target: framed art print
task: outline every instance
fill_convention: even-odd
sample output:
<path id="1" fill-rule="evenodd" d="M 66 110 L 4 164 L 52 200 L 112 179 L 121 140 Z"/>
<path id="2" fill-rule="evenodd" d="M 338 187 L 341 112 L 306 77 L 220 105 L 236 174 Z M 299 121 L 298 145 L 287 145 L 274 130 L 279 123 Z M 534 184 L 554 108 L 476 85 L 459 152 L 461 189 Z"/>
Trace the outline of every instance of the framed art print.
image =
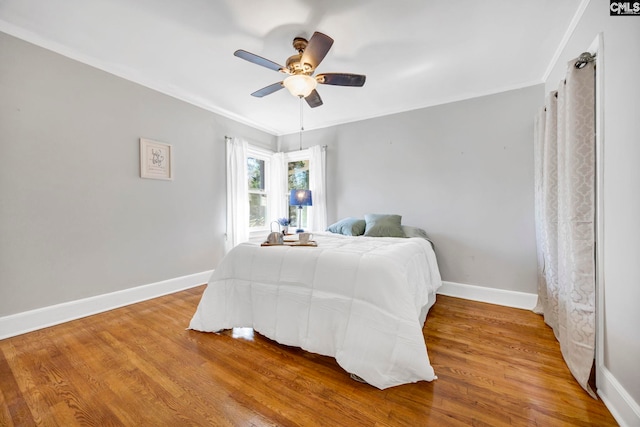
<path id="1" fill-rule="evenodd" d="M 172 163 L 172 145 L 143 138 L 140 138 L 140 173 L 142 178 L 169 180 L 173 180 Z"/>

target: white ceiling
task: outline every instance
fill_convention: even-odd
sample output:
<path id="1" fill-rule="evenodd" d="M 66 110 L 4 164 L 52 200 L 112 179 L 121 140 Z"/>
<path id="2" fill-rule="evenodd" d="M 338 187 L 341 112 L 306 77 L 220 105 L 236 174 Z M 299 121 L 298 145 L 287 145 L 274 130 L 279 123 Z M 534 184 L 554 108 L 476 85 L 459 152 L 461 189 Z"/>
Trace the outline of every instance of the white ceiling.
<path id="1" fill-rule="evenodd" d="M 296 53 L 291 44 L 295 36 L 309 37 L 319 30 L 336 40 L 317 72 L 348 72 L 368 75 L 363 88 L 319 85 L 318 90 L 325 104 L 312 110 L 304 103 L 304 126 L 307 130 L 499 92 L 542 82 L 576 15 L 580 12 L 585 0 L 395 0 L 0 0 L 0 30 L 104 70 L 277 135 L 299 131 L 299 101 L 284 89 L 261 99 L 249 95 L 256 90 L 282 80 L 283 75 L 232 56 L 235 49 L 244 49 L 283 65 L 288 57 Z"/>

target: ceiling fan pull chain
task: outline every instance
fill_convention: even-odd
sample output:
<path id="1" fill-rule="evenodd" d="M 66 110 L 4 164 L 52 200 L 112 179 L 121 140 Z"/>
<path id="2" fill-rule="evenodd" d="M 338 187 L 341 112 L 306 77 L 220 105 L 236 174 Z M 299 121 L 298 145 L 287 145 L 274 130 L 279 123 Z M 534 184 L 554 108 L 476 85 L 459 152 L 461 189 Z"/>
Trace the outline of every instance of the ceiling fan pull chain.
<path id="1" fill-rule="evenodd" d="M 303 124 L 303 101 L 302 103 L 303 98 L 301 95 L 299 98 L 300 105 L 300 123 L 299 148 L 300 152 L 302 149 L 302 134 L 304 129 Z"/>

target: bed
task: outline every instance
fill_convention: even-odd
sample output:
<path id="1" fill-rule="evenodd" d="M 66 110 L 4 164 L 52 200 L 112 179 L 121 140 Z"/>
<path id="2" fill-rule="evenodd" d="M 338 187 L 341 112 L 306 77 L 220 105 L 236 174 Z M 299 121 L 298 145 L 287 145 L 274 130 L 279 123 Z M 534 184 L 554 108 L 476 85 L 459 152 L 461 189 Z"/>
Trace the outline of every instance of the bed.
<path id="1" fill-rule="evenodd" d="M 314 353 L 333 357 L 343 369 L 380 389 L 423 380 L 430 381 L 436 378 L 430 363 L 422 330 L 429 308 L 434 304 L 436 292 L 441 282 L 434 251 L 429 241 L 419 237 L 410 238 L 351 236 L 325 232 L 312 235 L 318 247 L 279 246 L 265 247 L 259 244 L 245 243 L 238 245 L 227 254 L 212 275 L 190 324 L 190 329 L 206 332 L 216 332 L 237 327 L 251 327 L 257 332 L 284 345 L 295 346 Z"/>

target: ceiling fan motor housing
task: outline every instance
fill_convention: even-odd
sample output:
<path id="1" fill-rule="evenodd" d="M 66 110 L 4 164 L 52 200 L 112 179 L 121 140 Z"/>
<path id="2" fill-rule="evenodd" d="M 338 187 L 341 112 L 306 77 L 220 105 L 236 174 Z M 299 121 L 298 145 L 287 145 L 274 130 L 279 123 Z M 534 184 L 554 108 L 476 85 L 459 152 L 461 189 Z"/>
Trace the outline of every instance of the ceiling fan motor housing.
<path id="1" fill-rule="evenodd" d="M 286 66 L 291 74 L 304 74 L 311 75 L 313 72 L 313 66 L 310 64 L 303 64 L 301 61 L 302 56 L 309 42 L 305 38 L 299 37 L 295 37 L 292 44 L 294 48 L 298 51 L 298 55 L 293 55 L 287 59 Z"/>
<path id="2" fill-rule="evenodd" d="M 286 67 L 289 71 L 290 74 L 304 74 L 311 75 L 313 72 L 313 67 L 309 64 L 305 63 L 304 65 L 301 61 L 302 53 L 295 55 L 288 58 L 286 62 Z"/>

